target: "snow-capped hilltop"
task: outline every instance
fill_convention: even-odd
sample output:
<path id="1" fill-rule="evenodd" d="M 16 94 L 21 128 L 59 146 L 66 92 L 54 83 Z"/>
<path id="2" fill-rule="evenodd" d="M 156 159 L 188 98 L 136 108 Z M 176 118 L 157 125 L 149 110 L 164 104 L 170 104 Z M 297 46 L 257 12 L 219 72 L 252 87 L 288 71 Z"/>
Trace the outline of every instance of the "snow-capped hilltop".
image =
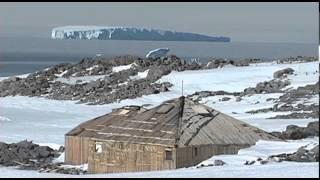
<path id="1" fill-rule="evenodd" d="M 231 41 L 229 37 L 219 36 L 211 36 L 199 34 L 192 33 L 171 31 L 142 28 L 128 27 L 120 27 L 114 26 L 116 27 L 108 26 L 107 27 L 101 26 L 62 26 L 64 27 L 59 27 L 52 29 L 52 39 L 89 39 L 112 40 L 140 40 L 163 41 L 206 41 L 225 42 L 229 42 Z"/>

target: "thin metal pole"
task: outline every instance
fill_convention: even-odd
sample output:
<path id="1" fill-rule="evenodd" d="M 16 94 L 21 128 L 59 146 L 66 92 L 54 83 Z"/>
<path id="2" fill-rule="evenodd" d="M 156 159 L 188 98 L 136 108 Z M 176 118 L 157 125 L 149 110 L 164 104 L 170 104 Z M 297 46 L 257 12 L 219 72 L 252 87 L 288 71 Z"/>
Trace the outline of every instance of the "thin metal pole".
<path id="1" fill-rule="evenodd" d="M 183 95 L 183 79 L 182 81 L 182 97 Z"/>

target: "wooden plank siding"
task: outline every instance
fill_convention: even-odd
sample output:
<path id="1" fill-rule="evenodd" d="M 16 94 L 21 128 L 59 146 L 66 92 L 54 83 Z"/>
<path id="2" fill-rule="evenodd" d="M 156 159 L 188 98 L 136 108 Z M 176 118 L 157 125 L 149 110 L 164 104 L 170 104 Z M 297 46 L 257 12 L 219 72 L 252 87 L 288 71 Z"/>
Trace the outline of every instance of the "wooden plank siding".
<path id="1" fill-rule="evenodd" d="M 251 145 L 239 144 L 240 145 L 234 144 L 235 145 L 230 144 L 224 145 L 225 144 L 217 145 L 210 144 L 208 145 L 198 145 L 192 146 L 180 147 L 176 149 L 176 168 L 188 167 L 196 165 L 203 161 L 208 159 L 214 155 L 225 154 L 237 154 L 240 149 L 245 148 L 250 146 Z"/>
<path id="2" fill-rule="evenodd" d="M 89 138 L 85 137 L 73 136 L 65 136 L 65 162 L 69 164 L 76 165 L 78 165 L 88 163 L 89 145 Z"/>
<path id="3" fill-rule="evenodd" d="M 97 141 L 93 140 L 89 142 L 88 173 L 116 173 L 123 172 L 146 171 L 150 171 L 170 169 L 176 169 L 175 161 L 176 157 L 174 147 L 170 146 L 155 145 L 145 144 L 138 144 L 126 142 L 104 141 Z M 172 160 L 166 160 L 165 153 L 166 149 L 172 149 Z M 101 143 L 102 145 L 102 152 L 100 153 L 95 152 L 95 146 L 96 142 Z"/>

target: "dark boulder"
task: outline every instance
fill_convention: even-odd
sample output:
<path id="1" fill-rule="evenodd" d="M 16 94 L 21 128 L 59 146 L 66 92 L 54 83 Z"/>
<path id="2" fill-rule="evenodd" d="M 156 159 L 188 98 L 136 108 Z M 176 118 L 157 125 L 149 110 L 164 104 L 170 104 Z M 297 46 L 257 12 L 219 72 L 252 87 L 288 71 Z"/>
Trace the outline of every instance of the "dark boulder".
<path id="1" fill-rule="evenodd" d="M 306 130 L 306 134 L 307 134 L 311 136 L 319 136 L 319 121 L 313 121 L 315 122 L 311 122 L 307 125 Z"/>
<path id="2" fill-rule="evenodd" d="M 214 160 L 214 166 L 222 166 L 227 163 L 223 162 L 225 161 L 220 160 Z"/>
<path id="3" fill-rule="evenodd" d="M 289 125 L 287 126 L 285 131 L 281 132 L 274 131 L 270 133 L 277 137 L 284 139 L 292 139 L 294 140 L 301 139 L 313 136 L 319 136 L 319 121 L 316 121 L 308 123 L 307 127 L 301 127 L 294 125 Z"/>
<path id="4" fill-rule="evenodd" d="M 228 101 L 232 98 L 226 97 L 224 97 L 220 100 L 223 101 Z"/>
<path id="5" fill-rule="evenodd" d="M 295 125 L 290 125 L 288 126 L 287 127 L 285 133 L 285 134 L 288 139 L 294 139 L 292 140 L 301 139 L 304 137 L 303 130 L 297 126 Z"/>
<path id="6" fill-rule="evenodd" d="M 276 78 L 280 78 L 285 76 L 283 75 L 286 75 L 293 74 L 294 70 L 291 68 L 284 68 L 286 69 L 279 70 L 275 72 L 274 71 L 273 77 Z"/>

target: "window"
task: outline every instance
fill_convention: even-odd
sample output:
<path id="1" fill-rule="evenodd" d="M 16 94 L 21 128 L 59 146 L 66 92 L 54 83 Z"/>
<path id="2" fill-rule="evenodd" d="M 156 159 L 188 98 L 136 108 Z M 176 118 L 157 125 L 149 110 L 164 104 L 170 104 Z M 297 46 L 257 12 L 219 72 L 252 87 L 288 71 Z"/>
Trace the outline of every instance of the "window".
<path id="1" fill-rule="evenodd" d="M 198 148 L 196 147 L 195 146 L 194 151 L 195 156 L 199 155 L 198 154 Z"/>
<path id="2" fill-rule="evenodd" d="M 168 160 L 172 160 L 172 151 L 170 150 L 166 150 L 165 153 L 165 159 Z"/>
<path id="3" fill-rule="evenodd" d="M 102 153 L 102 144 L 98 142 L 96 142 L 95 147 L 95 152 L 98 153 Z"/>

